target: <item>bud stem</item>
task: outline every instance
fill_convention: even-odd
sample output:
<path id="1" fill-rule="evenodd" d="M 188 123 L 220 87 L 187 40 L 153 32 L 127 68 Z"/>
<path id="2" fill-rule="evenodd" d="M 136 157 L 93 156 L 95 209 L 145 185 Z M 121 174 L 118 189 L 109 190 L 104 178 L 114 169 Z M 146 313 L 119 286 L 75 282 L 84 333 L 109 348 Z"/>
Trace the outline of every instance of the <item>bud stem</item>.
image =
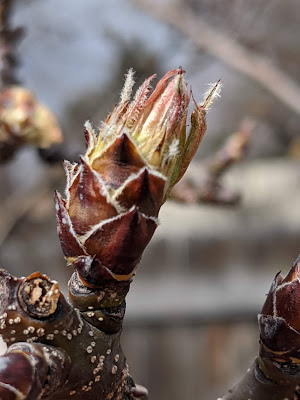
<path id="1" fill-rule="evenodd" d="M 256 400 L 293 400 L 295 395 L 295 389 L 300 381 L 300 367 L 298 366 L 297 373 L 291 374 L 288 373 L 282 368 L 268 360 L 257 357 L 252 366 L 248 370 L 246 374 L 239 383 L 224 396 L 221 400 L 247 400 L 251 399 Z"/>

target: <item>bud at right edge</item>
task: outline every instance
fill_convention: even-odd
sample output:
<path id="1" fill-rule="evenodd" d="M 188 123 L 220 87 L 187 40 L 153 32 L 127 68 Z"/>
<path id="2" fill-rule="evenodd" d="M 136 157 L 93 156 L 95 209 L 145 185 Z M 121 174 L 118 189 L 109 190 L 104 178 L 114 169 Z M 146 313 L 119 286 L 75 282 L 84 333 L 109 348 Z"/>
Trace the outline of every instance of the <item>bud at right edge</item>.
<path id="1" fill-rule="evenodd" d="M 260 332 L 261 348 L 261 354 L 276 362 L 296 365 L 300 365 L 300 272 L 300 257 L 299 255 L 292 268 L 284 279 L 281 274 L 277 274 L 272 284 L 261 313 L 258 318 Z"/>

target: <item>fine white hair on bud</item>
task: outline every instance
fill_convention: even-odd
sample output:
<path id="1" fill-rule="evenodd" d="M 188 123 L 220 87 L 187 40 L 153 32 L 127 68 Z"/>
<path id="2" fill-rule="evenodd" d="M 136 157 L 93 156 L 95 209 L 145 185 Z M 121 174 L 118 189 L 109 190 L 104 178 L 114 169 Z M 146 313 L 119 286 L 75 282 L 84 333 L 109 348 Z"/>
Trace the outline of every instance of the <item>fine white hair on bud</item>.
<path id="1" fill-rule="evenodd" d="M 134 77 L 135 71 L 131 68 L 130 68 L 125 76 L 125 81 L 124 86 L 121 92 L 120 99 L 120 104 L 130 101 L 130 98 L 132 93 L 132 89 L 134 85 L 135 82 Z"/>
<path id="2" fill-rule="evenodd" d="M 85 128 L 88 136 L 87 143 L 87 149 L 86 153 L 89 154 L 93 149 L 95 145 L 96 137 L 95 133 L 91 124 L 89 120 L 87 120 L 84 125 Z"/>
<path id="3" fill-rule="evenodd" d="M 86 151 L 79 164 L 65 163 L 67 177 L 66 200 L 57 195 L 57 216 L 61 245 L 67 261 L 71 263 L 84 283 L 93 288 L 101 288 L 105 280 L 129 281 L 133 275 L 142 255 L 158 224 L 159 210 L 169 195 L 172 188 L 184 174 L 196 151 L 206 130 L 206 112 L 212 102 L 220 93 L 220 81 L 210 87 L 206 94 L 202 104 L 195 104 L 191 117 L 189 134 L 185 133 L 189 102 L 193 96 L 185 80 L 185 71 L 180 67 L 166 73 L 158 82 L 152 92 L 150 84 L 156 74 L 147 78 L 133 97 L 134 71 L 130 68 L 127 72 L 123 89 L 120 94 L 120 100 L 96 132 L 88 121 L 85 125 Z"/>
<path id="4" fill-rule="evenodd" d="M 93 132 L 93 128 L 89 120 L 88 120 L 84 123 L 84 128 L 85 126 L 86 130 L 90 132 L 90 131 Z"/>
<path id="5" fill-rule="evenodd" d="M 210 84 L 207 86 L 209 86 L 208 90 L 203 94 L 204 98 L 201 104 L 202 107 L 207 111 L 208 111 L 213 102 L 216 98 L 221 97 L 221 93 L 222 85 L 220 82 L 220 80 L 219 80 L 215 83 Z"/>
<path id="6" fill-rule="evenodd" d="M 170 144 L 168 151 L 168 159 L 170 159 L 178 155 L 179 149 L 179 139 L 175 138 Z"/>

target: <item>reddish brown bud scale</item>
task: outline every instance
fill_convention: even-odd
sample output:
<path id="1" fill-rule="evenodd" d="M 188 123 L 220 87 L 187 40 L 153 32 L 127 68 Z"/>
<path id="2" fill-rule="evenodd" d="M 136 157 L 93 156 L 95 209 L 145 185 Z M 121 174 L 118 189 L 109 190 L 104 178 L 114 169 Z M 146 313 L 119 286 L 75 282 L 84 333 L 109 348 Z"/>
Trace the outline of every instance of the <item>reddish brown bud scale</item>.
<path id="1" fill-rule="evenodd" d="M 99 288 L 99 281 L 103 284 L 100 286 L 106 286 L 108 282 L 113 279 L 111 272 L 97 259 L 95 257 L 87 256 L 78 256 L 72 263 L 72 265 L 78 273 L 82 282 L 87 286 L 91 288 Z"/>
<path id="2" fill-rule="evenodd" d="M 283 317 L 289 326 L 294 327 L 292 328 L 300 333 L 300 312 L 299 314 L 300 306 L 300 284 L 299 279 L 296 279 L 286 285 L 282 284 L 276 291 L 276 315 L 279 317 Z"/>
<path id="3" fill-rule="evenodd" d="M 70 189 L 70 204 L 68 212 L 72 221 L 73 228 L 77 233 L 82 235 L 88 231 L 95 222 L 114 217 L 117 215 L 117 211 L 112 204 L 108 203 L 106 196 L 102 193 L 105 189 L 104 184 L 92 169 L 88 165 L 82 157 L 81 159 L 81 165 L 82 167 L 81 172 L 75 180 Z"/>
<path id="4" fill-rule="evenodd" d="M 142 253 L 144 249 L 150 240 L 154 232 L 157 225 L 155 220 L 146 217 L 134 206 L 129 212 L 120 216 L 116 219 L 106 222 L 92 233 L 90 237 L 85 242 L 85 246 L 89 254 L 95 254 L 98 259 L 114 274 L 121 275 L 126 275 L 130 274 L 139 261 Z"/>
<path id="5" fill-rule="evenodd" d="M 106 183 L 108 185 L 115 189 L 119 188 L 130 176 L 130 175 L 138 173 L 146 164 L 138 153 L 136 148 L 126 134 L 123 134 L 113 142 L 102 155 L 93 162 L 92 166 Z"/>
<path id="6" fill-rule="evenodd" d="M 61 197 L 61 195 L 57 192 L 55 192 L 56 213 L 57 217 L 58 229 L 58 235 L 61 242 L 61 246 L 64 254 L 66 258 L 70 257 L 74 257 L 86 254 L 84 249 L 82 245 L 77 238 L 74 232 L 73 226 L 69 215 L 65 207 L 65 201 Z"/>
<path id="7" fill-rule="evenodd" d="M 150 172 L 146 168 L 141 170 L 137 177 L 128 182 L 120 194 L 116 196 L 116 200 L 122 208 L 129 209 L 133 204 L 137 206 L 139 211 L 150 216 L 157 217 L 160 208 L 163 200 L 163 197 L 165 182 L 162 178 L 157 176 Z"/>
<path id="8" fill-rule="evenodd" d="M 262 346 L 262 354 L 267 353 L 269 358 L 279 362 L 290 362 L 300 364 L 299 349 L 300 351 L 300 258 L 298 257 L 290 272 L 284 279 L 280 274 L 277 274 L 273 282 L 263 308 L 258 320 L 260 329 L 260 334 Z"/>
<path id="9" fill-rule="evenodd" d="M 268 294 L 262 309 L 261 313 L 264 314 L 270 315 L 274 315 L 275 309 L 274 311 L 275 302 L 274 295 L 275 297 L 276 288 L 282 283 L 283 279 L 281 273 L 277 273 L 271 285 L 271 287 Z"/>

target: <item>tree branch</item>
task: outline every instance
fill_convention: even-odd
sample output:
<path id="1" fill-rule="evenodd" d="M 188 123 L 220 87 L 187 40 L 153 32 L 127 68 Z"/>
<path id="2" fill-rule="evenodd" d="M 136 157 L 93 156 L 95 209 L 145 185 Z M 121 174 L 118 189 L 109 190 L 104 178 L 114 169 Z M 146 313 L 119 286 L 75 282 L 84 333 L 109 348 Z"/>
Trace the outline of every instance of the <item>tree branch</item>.
<path id="1" fill-rule="evenodd" d="M 24 32 L 22 28 L 10 28 L 10 18 L 12 10 L 13 4 L 13 0 L 1 0 L 0 5 L 0 87 L 2 88 L 8 85 L 17 84 L 18 80 L 15 75 L 15 68 L 17 64 L 17 59 L 14 53 L 14 49 L 19 40 L 22 38 Z"/>
<path id="2" fill-rule="evenodd" d="M 187 203 L 198 203 L 196 202 L 227 205 L 234 205 L 238 203 L 241 197 L 239 193 L 224 186 L 221 181 L 222 176 L 232 165 L 236 163 L 245 156 L 253 128 L 253 124 L 249 120 L 244 120 L 241 124 L 239 130 L 228 138 L 223 147 L 207 160 L 197 165 L 195 174 L 190 174 L 175 186 L 170 197 L 176 201 Z"/>
<path id="3" fill-rule="evenodd" d="M 10 20 L 13 4 L 13 0 L 0 0 L 0 164 L 11 159 L 18 148 L 25 144 L 29 144 L 43 148 L 47 148 L 54 144 L 61 143 L 62 139 L 62 134 L 58 122 L 54 116 L 44 105 L 40 104 L 32 93 L 21 86 L 17 86 L 18 81 L 15 75 L 15 68 L 17 64 L 17 59 L 14 53 L 16 44 L 23 34 L 22 28 L 11 29 L 10 24 Z M 42 156 L 48 161 L 46 154 L 42 152 Z"/>
<path id="4" fill-rule="evenodd" d="M 207 22 L 202 20 L 200 16 L 195 14 L 180 0 L 165 1 L 158 4 L 149 0 L 131 0 L 135 5 L 151 15 L 172 26 L 180 31 L 200 49 L 205 51 L 239 72 L 254 80 L 275 97 L 282 103 L 298 114 L 300 114 L 300 88 L 299 84 L 281 70 L 265 56 L 248 50 L 224 32 L 218 30 L 217 26 L 212 26 Z"/>
<path id="5" fill-rule="evenodd" d="M 104 398 L 117 400 L 133 398 L 131 394 L 134 389 L 134 384 L 128 372 L 126 361 L 120 346 L 120 331 L 113 334 L 98 329 L 91 324 L 75 309 L 66 301 L 56 282 L 39 273 L 35 273 L 26 278 L 17 279 L 5 271 L 0 269 L 1 299 L 0 331 L 6 344 L 16 344 L 9 348 L 7 356 L 9 360 L 12 350 L 21 349 L 24 353 L 24 347 L 31 343 L 38 342 L 51 347 L 53 356 L 60 357 L 60 365 L 65 360 L 67 372 L 57 371 L 58 376 L 50 376 L 51 379 L 46 380 L 44 375 L 31 378 L 27 384 L 34 385 L 37 378 L 40 383 L 40 392 L 31 397 L 30 391 L 24 394 L 24 400 L 38 400 L 43 392 L 47 400 L 64 400 L 68 398 L 97 400 L 100 392 Z M 24 366 L 24 372 L 32 368 Z M 4 372 L 11 373 L 11 367 Z M 21 342 L 26 342 L 22 348 Z M 11 379 L 16 381 L 16 376 Z M 50 385 L 52 391 L 48 390 Z M 20 383 L 15 381 L 15 385 Z M 86 392 L 90 392 L 87 397 Z"/>

